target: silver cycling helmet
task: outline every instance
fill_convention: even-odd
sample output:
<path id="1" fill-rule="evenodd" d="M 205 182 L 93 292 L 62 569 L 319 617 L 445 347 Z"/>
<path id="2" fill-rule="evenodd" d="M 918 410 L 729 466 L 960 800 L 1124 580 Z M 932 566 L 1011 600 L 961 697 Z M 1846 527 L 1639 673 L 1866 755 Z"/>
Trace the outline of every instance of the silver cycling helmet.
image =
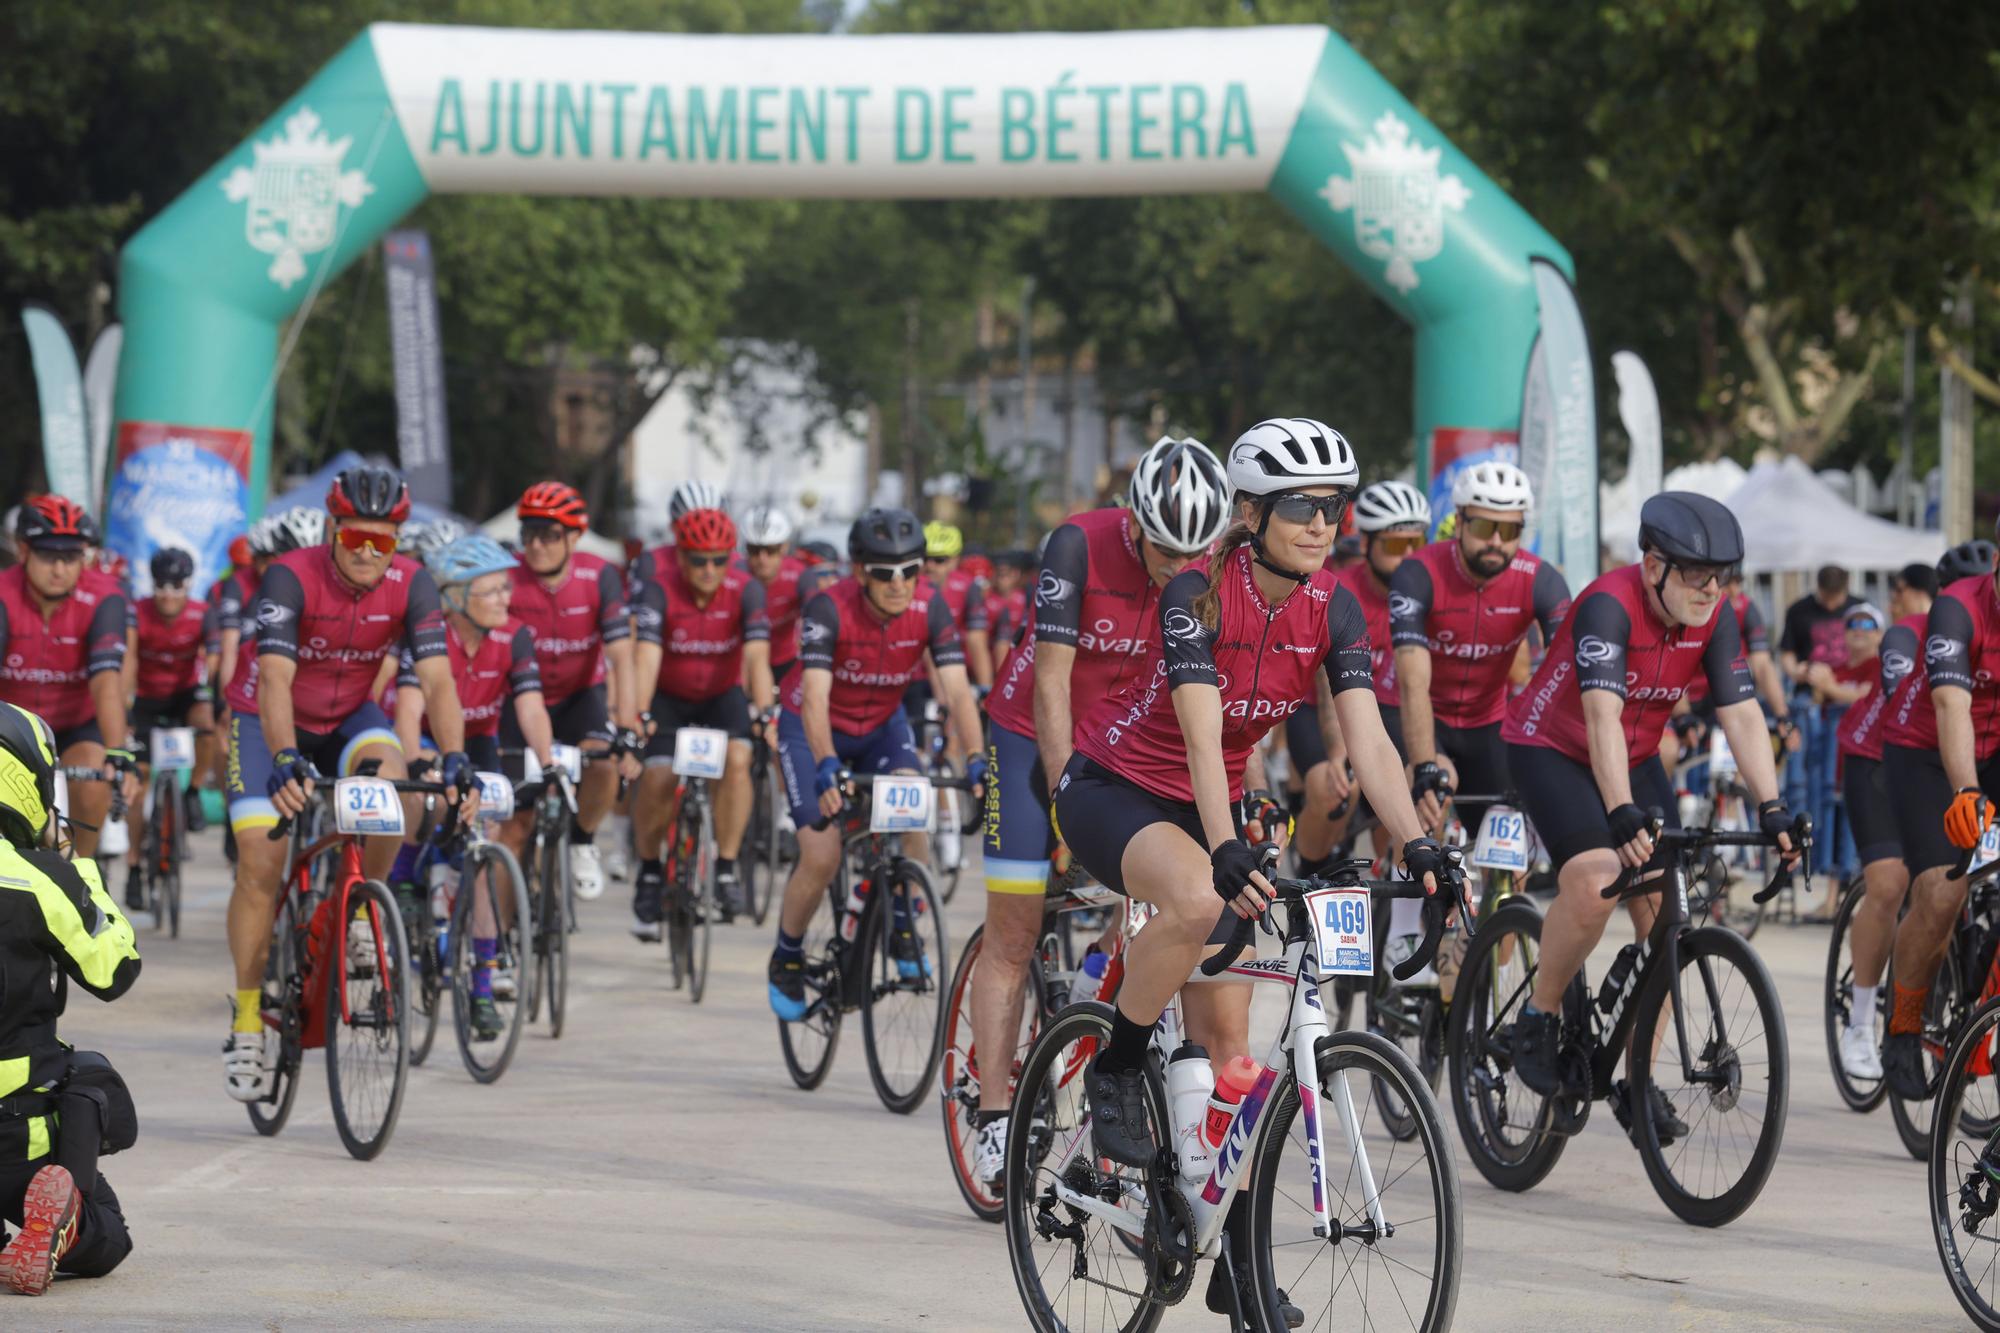
<path id="1" fill-rule="evenodd" d="M 1161 437 L 1141 456 L 1134 468 L 1128 491 L 1129 504 L 1147 538 L 1156 546 L 1175 553 L 1200 552 L 1210 547 L 1221 535 L 1230 519 L 1229 483 L 1221 464 L 1204 444 L 1192 438 Z"/>

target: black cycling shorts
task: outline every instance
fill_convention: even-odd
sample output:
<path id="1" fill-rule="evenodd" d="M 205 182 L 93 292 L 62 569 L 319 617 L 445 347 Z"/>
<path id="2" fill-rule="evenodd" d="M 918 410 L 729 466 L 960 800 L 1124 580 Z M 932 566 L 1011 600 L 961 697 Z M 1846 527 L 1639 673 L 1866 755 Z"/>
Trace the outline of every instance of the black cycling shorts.
<path id="1" fill-rule="evenodd" d="M 1881 775 L 1884 788 L 1889 794 L 1906 866 L 1913 877 L 1928 870 L 1955 866 L 1965 853 L 1953 845 L 1944 832 L 1943 820 L 1955 794 L 1939 754 L 1933 750 L 1918 750 L 1887 743 L 1884 747 Z M 1978 771 L 1979 785 L 1989 798 L 2000 803 L 2000 754 L 1983 762 Z"/>
<path id="2" fill-rule="evenodd" d="M 1501 738 L 1501 722 L 1477 728 L 1454 728 L 1441 723 L 1435 724 L 1437 751 L 1450 758 L 1457 771 L 1456 791 L 1488 796 L 1504 794 L 1511 790 L 1507 745 Z M 1455 814 L 1469 834 L 1476 837 L 1488 803 L 1460 801 L 1455 802 Z"/>
<path id="3" fill-rule="evenodd" d="M 693 702 L 656 692 L 651 709 L 656 729 L 644 750 L 646 764 L 671 764 L 674 756 L 676 732 L 683 727 L 706 727 L 724 731 L 732 741 L 751 739 L 751 724 L 747 698 L 741 686 L 737 685 L 708 699 Z"/>
<path id="4" fill-rule="evenodd" d="M 1843 797 L 1846 814 L 1861 865 L 1865 866 L 1877 861 L 1902 859 L 1902 841 L 1893 803 L 1886 788 L 1882 761 L 1847 754 L 1843 759 Z"/>
<path id="5" fill-rule="evenodd" d="M 98 721 L 94 717 L 71 727 L 54 731 L 55 748 L 59 758 L 73 746 L 83 744 L 103 745 L 104 741 Z"/>
<path id="6" fill-rule="evenodd" d="M 607 686 L 601 682 L 584 688 L 560 702 L 545 701 L 551 724 L 553 740 L 557 743 L 580 747 L 601 748 L 613 738 L 607 699 Z M 526 744 L 520 732 L 516 711 L 512 706 L 501 709 L 498 744 L 507 749 L 521 749 Z"/>
<path id="7" fill-rule="evenodd" d="M 1316 706 L 1308 704 L 1302 706 L 1287 719 L 1285 725 L 1285 740 L 1293 771 L 1303 783 L 1306 774 L 1314 767 L 1326 761 L 1327 755 Z"/>
<path id="8" fill-rule="evenodd" d="M 129 716 L 128 736 L 139 745 L 148 744 L 152 729 L 187 726 L 189 713 L 194 706 L 208 702 L 197 689 L 191 689 L 161 698 L 136 697 Z"/>
<path id="9" fill-rule="evenodd" d="M 1584 851 L 1615 848 L 1605 804 L 1590 767 L 1552 748 L 1514 743 L 1507 745 L 1509 766 L 1516 779 L 1524 810 L 1551 857 L 1552 868 L 1559 873 L 1565 863 Z M 1629 776 L 1634 805 L 1659 813 L 1666 828 L 1680 828 L 1677 799 L 1672 783 L 1656 753 L 1631 768 Z"/>
<path id="10" fill-rule="evenodd" d="M 1130 897 L 1122 877 L 1122 858 L 1125 848 L 1138 833 L 1152 824 L 1169 823 L 1181 829 L 1199 847 L 1207 846 L 1197 807 L 1160 797 L 1124 779 L 1081 754 L 1073 755 L 1054 793 L 1058 827 L 1070 851 L 1101 884 Z M 1219 916 L 1208 942 L 1227 943 L 1239 918 L 1217 898 Z"/>

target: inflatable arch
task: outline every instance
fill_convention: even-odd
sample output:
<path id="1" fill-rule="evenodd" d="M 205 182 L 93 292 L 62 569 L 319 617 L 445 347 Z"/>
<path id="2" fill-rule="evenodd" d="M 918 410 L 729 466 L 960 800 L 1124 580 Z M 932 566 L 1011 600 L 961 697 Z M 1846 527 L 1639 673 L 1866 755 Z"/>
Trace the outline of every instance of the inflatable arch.
<path id="1" fill-rule="evenodd" d="M 1428 477 L 1461 457 L 1520 450 L 1543 481 L 1543 548 L 1584 576 L 1595 571 L 1595 430 L 1589 362 L 1567 253 L 1330 29 L 1296 26 L 1077 34 L 850 36 L 693 36 L 375 24 L 360 34 L 287 103 L 129 242 L 121 257 L 119 299 L 125 330 L 109 540 L 142 572 L 152 548 L 169 540 L 195 547 L 204 579 L 224 567 L 226 537 L 263 502 L 281 323 L 432 191 L 678 196 L 945 197 L 1270 191 L 1414 327 L 1418 475 Z M 1280 408 L 1340 418 L 1338 400 Z"/>

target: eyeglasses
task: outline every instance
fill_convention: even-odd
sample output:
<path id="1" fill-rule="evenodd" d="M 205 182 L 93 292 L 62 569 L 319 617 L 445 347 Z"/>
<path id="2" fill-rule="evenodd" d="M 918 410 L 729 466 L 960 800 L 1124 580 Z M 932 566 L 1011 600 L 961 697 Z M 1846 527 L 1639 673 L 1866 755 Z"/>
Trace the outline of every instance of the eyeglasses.
<path id="1" fill-rule="evenodd" d="M 876 582 L 889 583 L 899 580 L 914 581 L 921 571 L 921 564 L 915 560 L 907 563 L 894 565 L 865 565 L 864 569 L 870 579 Z"/>
<path id="2" fill-rule="evenodd" d="M 699 568 L 713 568 L 726 567 L 731 559 L 729 553 L 702 554 L 683 553 L 683 558 L 687 560 L 690 565 Z"/>
<path id="3" fill-rule="evenodd" d="M 746 547 L 747 554 L 751 557 L 768 557 L 782 555 L 785 548 L 781 545 L 751 545 Z"/>
<path id="4" fill-rule="evenodd" d="M 1336 527 L 1347 504 L 1347 495 L 1315 496 L 1300 493 L 1279 495 L 1269 502 L 1272 514 L 1286 522 L 1302 526 L 1310 525 L 1315 514 L 1319 515 L 1328 527 Z"/>
<path id="5" fill-rule="evenodd" d="M 926 555 L 923 560 L 926 565 L 943 565 L 950 563 L 951 557 L 933 556 Z"/>
<path id="6" fill-rule="evenodd" d="M 506 600 L 511 598 L 512 585 L 508 582 L 502 582 L 493 587 L 482 590 L 475 590 L 468 588 L 467 598 L 487 600 Z"/>
<path id="7" fill-rule="evenodd" d="M 163 593 L 181 593 L 185 592 L 187 585 L 185 581 L 179 582 L 160 582 L 155 585 L 156 592 Z"/>
<path id="8" fill-rule="evenodd" d="M 537 544 L 557 544 L 561 542 L 567 530 L 559 524 L 547 523 L 530 523 L 522 525 L 520 533 L 521 540 L 524 545 Z"/>
<path id="9" fill-rule="evenodd" d="M 352 553 L 359 554 L 366 552 L 385 558 L 393 555 L 399 546 L 397 535 L 349 527 L 341 527 L 336 530 L 335 537 L 339 544 Z"/>
<path id="10" fill-rule="evenodd" d="M 1519 541 L 1525 528 L 1524 520 L 1498 520 L 1480 517 L 1464 518 L 1461 528 L 1479 540 L 1490 540 L 1497 536 L 1504 543 Z"/>
<path id="11" fill-rule="evenodd" d="M 1375 547 L 1387 555 L 1407 556 L 1422 548 L 1425 543 L 1425 536 L 1419 532 L 1405 534 L 1378 534 L 1374 539 Z"/>
<path id="12" fill-rule="evenodd" d="M 1704 590 L 1713 585 L 1727 584 L 1734 576 L 1736 567 L 1731 565 L 1689 565 L 1670 562 L 1667 567 L 1677 573 L 1682 583 L 1689 588 L 1697 591 Z"/>

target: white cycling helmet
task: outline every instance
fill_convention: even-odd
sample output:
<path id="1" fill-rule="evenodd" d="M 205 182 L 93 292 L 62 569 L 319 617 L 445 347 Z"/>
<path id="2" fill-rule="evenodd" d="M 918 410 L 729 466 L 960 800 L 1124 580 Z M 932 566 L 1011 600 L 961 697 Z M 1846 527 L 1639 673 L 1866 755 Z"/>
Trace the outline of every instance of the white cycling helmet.
<path id="1" fill-rule="evenodd" d="M 269 525 L 267 537 L 269 549 L 276 553 L 309 548 L 325 544 L 328 539 L 329 515 L 321 508 L 297 507 L 269 516 L 263 521 Z"/>
<path id="2" fill-rule="evenodd" d="M 1135 465 L 1128 491 L 1128 501 L 1146 537 L 1163 550 L 1179 553 L 1204 551 L 1220 537 L 1230 518 L 1230 488 L 1221 464 L 1204 444 L 1192 438 L 1176 439 L 1165 435 L 1148 448 Z"/>
<path id="3" fill-rule="evenodd" d="M 1306 487 L 1325 486 L 1352 488 L 1359 484 L 1359 468 L 1352 448 L 1340 433 L 1320 421 L 1303 418 L 1276 418 L 1257 423 L 1239 436 L 1228 454 L 1227 479 L 1239 496 L 1258 496 Z"/>
<path id="4" fill-rule="evenodd" d="M 1427 497 L 1413 485 L 1399 480 L 1390 480 L 1371 484 L 1360 491 L 1353 509 L 1357 529 L 1363 533 L 1375 533 L 1399 526 L 1416 525 L 1428 526 L 1431 517 Z"/>
<path id="5" fill-rule="evenodd" d="M 794 535 L 793 524 L 783 510 L 773 504 L 760 504 L 749 510 L 742 523 L 741 529 L 745 545 L 766 547 L 785 545 Z"/>
<path id="6" fill-rule="evenodd" d="M 1526 474 L 1518 467 L 1507 462 L 1484 461 L 1459 469 L 1454 478 L 1451 497 L 1454 510 L 1474 506 L 1504 512 L 1525 513 L 1532 505 L 1532 489 Z"/>
<path id="7" fill-rule="evenodd" d="M 679 484 L 671 494 L 668 507 L 670 523 L 676 521 L 688 512 L 701 509 L 727 510 L 726 497 L 721 488 L 713 483 L 697 479 L 691 479 Z"/>

